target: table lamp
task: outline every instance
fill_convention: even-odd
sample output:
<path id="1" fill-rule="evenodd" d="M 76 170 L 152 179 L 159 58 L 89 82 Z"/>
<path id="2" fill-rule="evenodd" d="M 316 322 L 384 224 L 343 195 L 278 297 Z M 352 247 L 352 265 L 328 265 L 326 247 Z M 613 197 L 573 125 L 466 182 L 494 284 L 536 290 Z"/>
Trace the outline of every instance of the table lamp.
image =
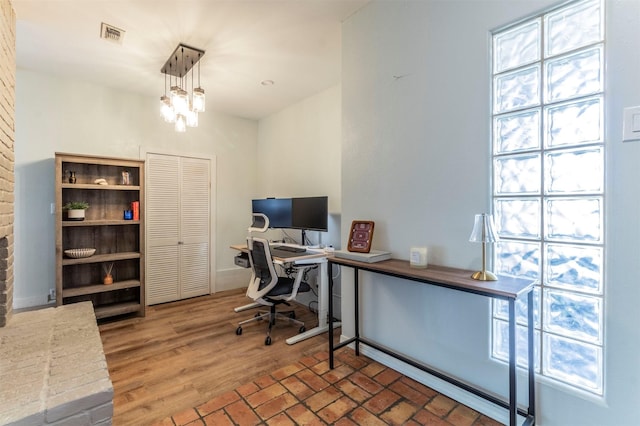
<path id="1" fill-rule="evenodd" d="M 476 214 L 474 225 L 469 241 L 482 243 L 482 270 L 476 272 L 471 275 L 472 279 L 483 281 L 494 281 L 498 279 L 494 273 L 486 270 L 486 243 L 495 243 L 498 239 L 498 236 L 494 229 L 492 215 L 483 213 L 481 214 Z"/>

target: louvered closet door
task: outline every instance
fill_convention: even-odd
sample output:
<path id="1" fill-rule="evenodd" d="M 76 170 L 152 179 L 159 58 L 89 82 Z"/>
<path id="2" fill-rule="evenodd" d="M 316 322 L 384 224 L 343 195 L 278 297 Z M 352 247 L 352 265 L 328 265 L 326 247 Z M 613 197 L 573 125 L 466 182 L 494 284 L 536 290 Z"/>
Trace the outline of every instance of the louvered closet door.
<path id="1" fill-rule="evenodd" d="M 147 305 L 178 300 L 209 293 L 209 282 L 210 164 L 209 160 L 187 158 L 167 155 L 149 154 L 147 158 L 147 213 L 146 217 L 147 229 Z"/>
<path id="2" fill-rule="evenodd" d="M 179 157 L 156 155 L 149 154 L 147 158 L 147 191 L 146 220 L 147 250 L 146 275 L 147 283 L 146 292 L 148 305 L 178 300 L 180 296 L 178 281 L 179 281 L 179 208 L 180 204 L 179 189 Z"/>
<path id="3" fill-rule="evenodd" d="M 210 192 L 210 165 L 208 160 L 189 158 L 182 158 L 181 165 L 181 191 L 180 228 L 181 232 L 180 257 L 181 267 L 180 271 L 181 293 L 182 298 L 204 295 L 209 293 L 209 244 L 210 202 L 209 198 Z"/>

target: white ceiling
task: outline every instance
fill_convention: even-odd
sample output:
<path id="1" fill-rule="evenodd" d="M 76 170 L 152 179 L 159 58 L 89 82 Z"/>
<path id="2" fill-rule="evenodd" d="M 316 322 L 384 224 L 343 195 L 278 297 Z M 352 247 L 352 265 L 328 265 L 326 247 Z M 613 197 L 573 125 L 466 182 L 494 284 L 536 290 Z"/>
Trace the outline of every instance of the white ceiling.
<path id="1" fill-rule="evenodd" d="M 253 119 L 265 117 L 307 97 L 339 83 L 341 68 L 341 23 L 369 0 L 87 0 L 11 0 L 17 16 L 17 67 L 59 75 L 138 93 L 160 97 L 164 92 L 164 75 L 159 71 L 180 42 L 206 51 L 200 62 L 201 84 L 207 95 L 207 109 Z M 99 38 L 102 21 L 126 31 L 121 45 Z M 265 86 L 260 83 L 270 79 L 276 84 Z"/>

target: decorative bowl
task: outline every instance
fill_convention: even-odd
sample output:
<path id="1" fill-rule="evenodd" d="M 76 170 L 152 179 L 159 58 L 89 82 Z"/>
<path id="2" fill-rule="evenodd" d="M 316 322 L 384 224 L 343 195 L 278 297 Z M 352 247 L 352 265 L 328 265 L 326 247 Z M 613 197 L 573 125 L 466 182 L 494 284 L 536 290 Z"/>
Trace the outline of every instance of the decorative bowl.
<path id="1" fill-rule="evenodd" d="M 94 248 L 78 248 L 76 249 L 72 249 L 64 250 L 64 254 L 69 257 L 72 258 L 84 258 L 92 256 L 95 253 L 96 249 Z"/>

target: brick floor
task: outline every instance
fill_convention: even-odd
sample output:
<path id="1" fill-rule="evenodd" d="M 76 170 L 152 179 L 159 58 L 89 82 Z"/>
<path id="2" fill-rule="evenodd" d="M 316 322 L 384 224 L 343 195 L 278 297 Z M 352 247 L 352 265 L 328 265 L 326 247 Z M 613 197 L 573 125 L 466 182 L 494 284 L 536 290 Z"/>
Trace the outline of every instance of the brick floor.
<path id="1" fill-rule="evenodd" d="M 239 387 L 233 391 L 222 394 L 203 404 L 184 410 L 158 422 L 153 426 L 214 425 L 334 425 L 339 426 L 368 425 L 497 426 L 501 424 L 395 371 L 364 356 L 356 357 L 352 349 L 344 348 L 337 353 L 335 370 L 328 369 L 328 352 L 320 352 Z"/>

